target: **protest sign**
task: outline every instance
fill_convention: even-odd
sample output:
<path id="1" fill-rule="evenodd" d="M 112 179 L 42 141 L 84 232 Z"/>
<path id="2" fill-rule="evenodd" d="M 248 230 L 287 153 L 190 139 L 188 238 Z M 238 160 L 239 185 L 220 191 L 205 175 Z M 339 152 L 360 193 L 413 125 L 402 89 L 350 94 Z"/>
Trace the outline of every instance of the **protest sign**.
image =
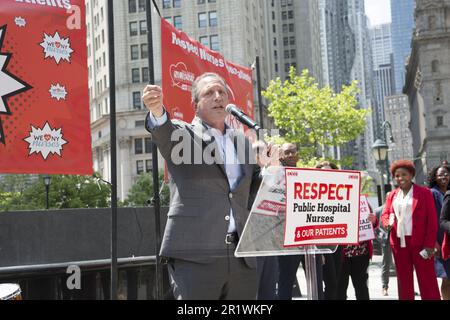
<path id="1" fill-rule="evenodd" d="M 286 168 L 286 213 L 284 246 L 290 246 L 320 244 L 357 244 L 359 237 L 360 176 L 360 172 L 352 171 Z"/>
<path id="2" fill-rule="evenodd" d="M 375 235 L 372 222 L 369 221 L 368 218 L 370 211 L 369 203 L 367 197 L 367 195 L 361 195 L 360 200 L 360 215 L 359 236 L 359 240 L 360 242 L 369 240 L 373 240 L 375 237 Z"/>

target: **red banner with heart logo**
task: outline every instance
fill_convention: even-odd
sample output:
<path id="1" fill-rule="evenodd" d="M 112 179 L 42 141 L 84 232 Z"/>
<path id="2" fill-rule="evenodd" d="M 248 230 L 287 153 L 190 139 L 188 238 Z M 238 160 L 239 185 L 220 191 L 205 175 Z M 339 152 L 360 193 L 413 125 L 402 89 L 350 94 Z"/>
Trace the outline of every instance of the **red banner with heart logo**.
<path id="1" fill-rule="evenodd" d="M 84 0 L 49 0 L 35 1 L 13 0 L 0 0 L 0 173 L 93 174 L 89 106 L 85 8 Z"/>
<path id="2" fill-rule="evenodd" d="M 230 102 L 237 106 L 253 119 L 254 117 L 252 71 L 251 69 L 226 61 L 220 53 L 213 51 L 175 28 L 165 20 L 161 18 L 162 56 L 162 83 L 164 95 L 164 104 L 172 118 L 179 119 L 190 123 L 194 116 L 194 110 L 191 101 L 191 86 L 196 77 L 205 72 L 214 72 L 220 75 L 226 81 L 228 88 Z M 238 123 L 231 115 L 226 120 L 229 125 L 235 128 L 242 128 L 242 124 Z"/>

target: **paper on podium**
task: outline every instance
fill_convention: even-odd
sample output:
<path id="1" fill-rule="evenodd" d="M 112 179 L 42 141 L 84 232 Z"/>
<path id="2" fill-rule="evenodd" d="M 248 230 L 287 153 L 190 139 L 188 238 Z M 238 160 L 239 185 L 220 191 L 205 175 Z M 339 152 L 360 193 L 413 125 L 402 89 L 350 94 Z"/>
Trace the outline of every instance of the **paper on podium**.
<path id="1" fill-rule="evenodd" d="M 236 257 L 266 256 L 285 255 L 312 254 L 322 254 L 333 253 L 337 247 L 336 245 L 323 245 L 317 246 L 313 245 L 292 247 L 284 247 L 286 193 L 285 190 L 285 167 L 270 167 L 263 173 L 263 179 L 242 234 L 235 252 Z"/>

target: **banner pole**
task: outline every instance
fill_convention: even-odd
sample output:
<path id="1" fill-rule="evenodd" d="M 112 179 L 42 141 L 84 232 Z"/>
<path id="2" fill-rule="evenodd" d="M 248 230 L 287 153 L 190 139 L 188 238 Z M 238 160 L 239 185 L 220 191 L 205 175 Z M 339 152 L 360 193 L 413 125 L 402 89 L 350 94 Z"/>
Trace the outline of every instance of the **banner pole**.
<path id="1" fill-rule="evenodd" d="M 117 300 L 117 282 L 118 278 L 117 259 L 117 175 L 116 126 L 116 105 L 115 74 L 114 21 L 113 4 L 113 0 L 108 0 L 108 29 L 109 51 L 109 80 L 110 102 L 110 128 L 111 172 L 111 289 L 111 300 Z"/>
<path id="2" fill-rule="evenodd" d="M 152 163 L 153 185 L 153 195 L 152 204 L 154 209 L 155 219 L 155 253 L 156 257 L 155 274 L 155 278 L 156 300 L 162 300 L 162 288 L 163 284 L 162 277 L 162 268 L 160 261 L 159 251 L 161 246 L 161 237 L 160 214 L 159 176 L 158 163 L 158 147 L 152 141 Z M 152 8 L 150 0 L 146 0 L 147 31 L 148 51 L 149 83 L 154 85 L 155 81 L 153 51 L 152 18 L 151 15 L 152 11 L 151 8 Z M 155 3 L 153 2 L 157 10 L 159 11 Z"/>
<path id="3" fill-rule="evenodd" d="M 256 69 L 257 83 L 258 106 L 259 110 L 259 124 L 260 128 L 264 128 L 264 124 L 263 119 L 264 118 L 263 109 L 262 97 L 261 90 L 261 85 L 260 66 L 260 57 L 258 56 L 256 56 L 255 65 Z"/>

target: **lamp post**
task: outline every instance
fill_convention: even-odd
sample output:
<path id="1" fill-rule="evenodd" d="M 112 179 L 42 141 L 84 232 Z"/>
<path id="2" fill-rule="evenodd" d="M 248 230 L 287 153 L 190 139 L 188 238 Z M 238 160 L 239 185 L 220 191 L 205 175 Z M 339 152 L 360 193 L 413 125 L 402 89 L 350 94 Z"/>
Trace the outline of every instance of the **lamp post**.
<path id="1" fill-rule="evenodd" d="M 43 180 L 46 192 L 46 208 L 48 211 L 49 207 L 49 188 L 51 181 L 51 177 L 48 175 L 47 175 L 43 177 Z"/>
<path id="2" fill-rule="evenodd" d="M 392 145 L 394 142 L 394 140 L 392 132 L 392 127 L 389 121 L 384 121 L 381 126 L 381 131 L 383 139 L 385 143 L 387 142 L 386 131 L 388 128 L 389 130 L 389 141 Z M 388 152 L 386 155 L 385 163 L 386 171 L 388 172 L 387 177 L 387 183 L 390 184 L 389 165 L 389 161 Z"/>
<path id="3" fill-rule="evenodd" d="M 377 162 L 378 167 L 380 171 L 381 181 L 381 201 L 380 206 L 384 203 L 385 199 L 385 194 L 384 175 L 383 177 L 384 170 L 383 165 L 384 165 L 387 158 L 388 146 L 385 141 L 381 139 L 377 139 L 373 145 L 372 144 L 372 149 L 373 155 L 375 159 Z"/>

